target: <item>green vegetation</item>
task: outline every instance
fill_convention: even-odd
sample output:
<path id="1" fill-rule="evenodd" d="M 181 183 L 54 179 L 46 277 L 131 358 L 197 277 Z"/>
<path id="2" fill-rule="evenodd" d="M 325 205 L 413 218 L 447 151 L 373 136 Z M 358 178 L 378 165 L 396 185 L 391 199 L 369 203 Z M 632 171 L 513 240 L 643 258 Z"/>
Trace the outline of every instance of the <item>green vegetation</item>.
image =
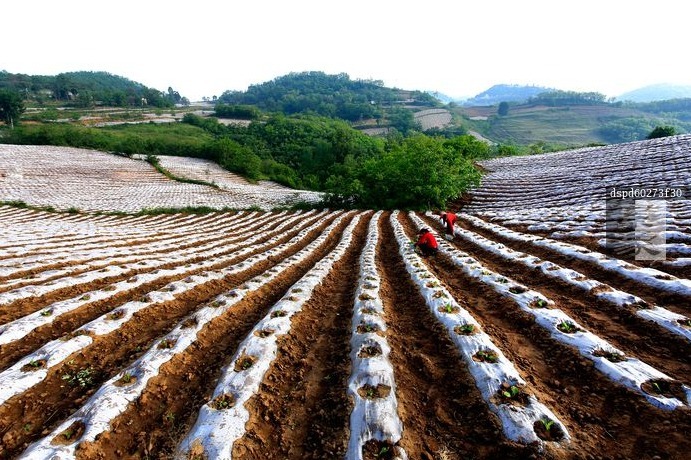
<path id="1" fill-rule="evenodd" d="M 90 107 L 95 105 L 114 106 L 145 106 L 163 108 L 172 106 L 179 103 L 184 104 L 190 102 L 170 87 L 166 93 L 145 86 L 122 77 L 105 72 L 93 72 L 85 71 L 62 73 L 55 76 L 32 76 L 21 74 L 12 74 L 5 71 L 0 71 L 0 89 L 6 89 L 22 94 L 23 98 L 40 105 L 53 102 L 59 102 L 64 105 L 76 107 Z"/>
<path id="2" fill-rule="evenodd" d="M 672 136 L 678 134 L 676 128 L 672 126 L 656 126 L 653 130 L 647 137 L 647 139 L 652 139 L 665 137 Z"/>
<path id="3" fill-rule="evenodd" d="M 0 120 L 12 128 L 19 122 L 19 116 L 26 110 L 20 94 L 16 92 L 7 90 L 0 90 Z"/>

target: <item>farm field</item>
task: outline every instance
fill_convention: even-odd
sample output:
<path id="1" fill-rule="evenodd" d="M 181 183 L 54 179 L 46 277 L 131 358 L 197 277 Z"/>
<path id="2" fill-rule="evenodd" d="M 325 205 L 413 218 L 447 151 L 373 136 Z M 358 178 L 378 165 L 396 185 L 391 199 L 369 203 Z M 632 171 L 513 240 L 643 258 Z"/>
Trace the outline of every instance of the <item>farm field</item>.
<path id="1" fill-rule="evenodd" d="M 598 191 L 607 184 L 636 180 L 652 185 L 689 183 L 689 135 L 672 138 L 529 157 L 491 160 L 481 164 L 489 172 L 462 209 L 453 241 L 443 239 L 441 222 L 431 213 L 358 210 L 265 211 L 255 210 L 193 214 L 127 216 L 59 213 L 0 206 L 0 459 L 145 459 L 338 459 L 684 459 L 691 447 L 691 286 L 684 249 L 690 211 L 681 200 L 668 206 L 668 232 L 677 239 L 664 264 L 630 262 L 606 256 L 600 244 L 604 212 Z M 409 244 L 422 226 L 436 232 L 441 250 L 435 257 L 420 258 Z M 4 176 L 2 198 L 19 183 L 39 196 L 38 176 Z M 67 206 L 81 196 L 74 185 L 62 195 L 46 195 L 45 204 Z M 167 165 L 189 175 L 212 173 L 211 165 L 193 163 Z M 51 182 L 77 182 L 77 166 L 50 175 Z M 101 160 L 100 184 L 107 184 L 112 174 L 128 172 Z M 152 170 L 136 183 L 157 185 L 162 177 Z"/>
<path id="2" fill-rule="evenodd" d="M 319 193 L 291 189 L 269 182 L 251 184 L 213 164 L 192 158 L 179 158 L 160 156 L 161 163 L 181 178 L 213 181 L 218 187 L 176 181 L 167 178 L 144 161 L 92 150 L 63 147 L 38 146 L 0 145 L 0 200 L 5 201 L 22 201 L 29 205 L 40 207 L 51 206 L 59 210 L 75 208 L 81 211 L 105 211 L 136 212 L 149 208 L 178 208 L 204 206 L 220 209 L 224 208 L 243 209 L 253 207 L 269 210 L 276 207 L 289 206 L 299 201 L 312 202 L 319 200 Z"/>

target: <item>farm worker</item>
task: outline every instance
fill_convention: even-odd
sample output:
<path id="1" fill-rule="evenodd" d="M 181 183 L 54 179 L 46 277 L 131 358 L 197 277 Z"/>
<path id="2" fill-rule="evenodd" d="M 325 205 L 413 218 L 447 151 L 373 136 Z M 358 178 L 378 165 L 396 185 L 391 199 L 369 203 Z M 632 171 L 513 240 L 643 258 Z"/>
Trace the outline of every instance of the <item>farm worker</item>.
<path id="1" fill-rule="evenodd" d="M 450 237 L 444 237 L 449 240 L 453 239 L 454 231 L 454 225 L 457 220 L 456 214 L 449 212 L 441 212 L 440 215 L 442 221 L 446 227 L 446 234 Z"/>
<path id="2" fill-rule="evenodd" d="M 418 241 L 413 245 L 419 249 L 422 255 L 425 256 L 435 255 L 438 251 L 438 244 L 435 238 L 431 232 L 428 229 L 424 228 L 418 232 L 419 237 Z"/>

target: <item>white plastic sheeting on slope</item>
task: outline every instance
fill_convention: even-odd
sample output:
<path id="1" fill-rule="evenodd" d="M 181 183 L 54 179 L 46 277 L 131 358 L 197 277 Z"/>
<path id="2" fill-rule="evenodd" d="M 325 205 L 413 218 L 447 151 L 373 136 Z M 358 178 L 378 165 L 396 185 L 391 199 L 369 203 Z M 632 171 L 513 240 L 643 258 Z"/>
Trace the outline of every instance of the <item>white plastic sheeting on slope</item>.
<path id="1" fill-rule="evenodd" d="M 425 268 L 421 259 L 410 245 L 409 240 L 397 218 L 398 211 L 391 214 L 391 221 L 399 247 L 399 251 L 404 260 L 408 272 L 419 289 L 431 311 L 447 330 L 449 335 L 458 348 L 485 401 L 491 410 L 499 416 L 505 435 L 511 440 L 526 443 L 543 442 L 534 432 L 534 425 L 537 421 L 548 419 L 559 425 L 564 434 L 564 442 L 570 439 L 565 426 L 561 423 L 553 412 L 530 394 L 528 404 L 524 407 L 507 404 L 495 404 L 494 397 L 501 391 L 503 382 L 515 385 L 527 384 L 512 364 L 494 344 L 489 336 L 481 330 L 480 325 L 470 313 L 461 307 L 433 274 Z M 498 358 L 496 363 L 480 362 L 472 358 L 476 353 L 485 350 L 492 350 Z M 473 325 L 477 332 L 471 335 L 463 335 L 455 332 L 457 326 L 468 325 Z M 444 310 L 447 305 L 451 307 L 452 314 Z"/>
<path id="2" fill-rule="evenodd" d="M 376 325 L 379 331 L 386 331 L 386 324 L 382 316 L 384 312 L 382 301 L 379 295 L 379 289 L 381 280 L 375 264 L 376 245 L 379 238 L 378 225 L 382 212 L 378 212 L 373 216 L 368 229 L 368 237 L 360 259 L 359 283 L 355 293 L 354 313 L 352 320 L 351 352 L 352 372 L 348 385 L 348 393 L 355 403 L 350 418 L 350 438 L 346 455 L 347 460 L 363 460 L 362 449 L 368 441 L 374 439 L 395 445 L 401 438 L 403 426 L 398 414 L 398 407 L 395 392 L 396 388 L 393 367 L 389 359 L 390 348 L 385 337 L 373 332 L 358 332 L 358 327 L 363 324 Z M 376 388 L 379 384 L 388 386 L 391 390 L 386 397 L 373 399 L 363 398 L 357 391 L 365 384 Z M 359 356 L 364 347 L 379 346 L 381 354 L 374 356 Z M 401 460 L 408 458 L 401 446 L 394 446 L 395 458 Z"/>

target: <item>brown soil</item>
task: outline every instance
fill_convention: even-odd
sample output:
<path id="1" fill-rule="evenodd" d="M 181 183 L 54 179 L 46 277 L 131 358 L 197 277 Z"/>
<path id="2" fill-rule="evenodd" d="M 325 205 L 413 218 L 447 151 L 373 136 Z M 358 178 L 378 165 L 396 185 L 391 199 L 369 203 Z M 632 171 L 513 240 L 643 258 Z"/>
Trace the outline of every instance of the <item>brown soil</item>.
<path id="1" fill-rule="evenodd" d="M 527 390 L 552 409 L 566 426 L 573 440 L 561 454 L 570 459 L 605 458 L 609 459 L 654 458 L 683 458 L 682 453 L 691 447 L 691 442 L 681 433 L 689 428 L 688 408 L 674 411 L 659 410 L 647 402 L 640 394 L 616 384 L 594 368 L 593 362 L 583 357 L 574 349 L 552 339 L 548 331 L 536 324 L 532 316 L 522 311 L 508 299 L 498 294 L 491 288 L 467 277 L 452 261 L 442 255 L 424 260 L 435 274 L 442 279 L 457 301 L 473 314 L 503 353 L 512 361 L 528 384 Z M 659 368 L 661 357 L 648 363 Z M 407 218 L 403 220 L 412 234 L 412 227 Z M 674 367 L 675 359 L 663 361 Z M 676 363 L 676 370 L 685 368 Z"/>
<path id="2" fill-rule="evenodd" d="M 358 272 L 358 259 L 365 240 L 369 219 L 363 218 L 354 232 L 354 240 L 341 260 L 335 264 L 328 276 L 315 289 L 310 299 L 292 319 L 290 332 L 278 339 L 279 353 L 266 374 L 259 391 L 247 404 L 251 415 L 246 434 L 234 444 L 233 458 L 270 459 L 298 458 L 303 459 L 343 458 L 348 440 L 348 428 L 351 405 L 347 397 L 347 380 L 350 374 L 350 325 Z"/>

